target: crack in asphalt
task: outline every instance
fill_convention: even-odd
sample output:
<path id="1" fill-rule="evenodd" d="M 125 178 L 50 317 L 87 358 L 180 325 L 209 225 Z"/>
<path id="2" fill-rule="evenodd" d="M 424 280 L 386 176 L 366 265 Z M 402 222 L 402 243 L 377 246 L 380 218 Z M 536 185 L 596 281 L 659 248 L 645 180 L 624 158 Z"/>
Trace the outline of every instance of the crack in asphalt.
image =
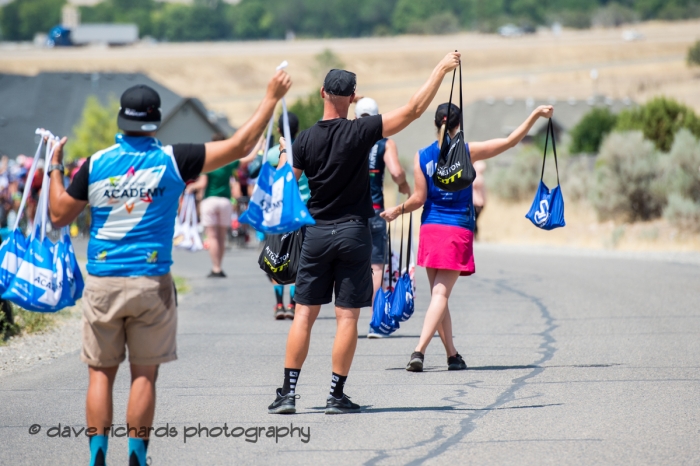
<path id="1" fill-rule="evenodd" d="M 467 436 L 476 429 L 476 422 L 490 412 L 498 409 L 505 404 L 514 400 L 516 392 L 525 386 L 528 380 L 538 376 L 547 368 L 541 366 L 551 360 L 557 350 L 554 344 L 556 340 L 551 333 L 558 327 L 548 308 L 544 304 L 540 298 L 530 295 L 507 284 L 508 280 L 500 279 L 498 280 L 482 280 L 494 284 L 499 291 L 514 294 L 529 301 L 539 309 L 545 328 L 542 332 L 535 334 L 542 338 L 542 342 L 539 346 L 540 358 L 531 364 L 533 370 L 527 374 L 512 380 L 510 387 L 502 393 L 498 397 L 493 403 L 477 411 L 471 411 L 460 423 L 460 428 L 458 432 L 450 436 L 445 436 L 443 432 L 446 426 L 438 426 L 431 438 L 417 443 L 409 448 L 411 449 L 427 445 L 436 444 L 433 448 L 424 455 L 405 464 L 408 465 L 419 465 L 430 459 L 438 457 Z M 453 403 L 452 408 L 467 404 L 462 399 L 466 396 L 467 390 L 458 389 L 453 396 L 443 398 L 443 400 Z M 385 459 L 391 458 L 391 454 L 385 450 L 377 450 L 376 456 L 367 461 L 365 465 L 375 465 Z"/>

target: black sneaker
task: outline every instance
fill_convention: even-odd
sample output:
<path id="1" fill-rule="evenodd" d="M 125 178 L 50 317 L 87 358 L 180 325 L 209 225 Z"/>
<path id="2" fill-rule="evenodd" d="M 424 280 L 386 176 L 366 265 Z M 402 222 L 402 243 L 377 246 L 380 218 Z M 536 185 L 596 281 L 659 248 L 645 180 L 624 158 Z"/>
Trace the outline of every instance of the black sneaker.
<path id="1" fill-rule="evenodd" d="M 467 365 L 461 355 L 458 353 L 453 356 L 448 357 L 447 361 L 448 365 L 448 370 L 467 370 Z"/>
<path id="2" fill-rule="evenodd" d="M 211 271 L 207 277 L 208 278 L 225 278 L 227 277 L 225 273 L 222 271 L 217 272 Z"/>
<path id="3" fill-rule="evenodd" d="M 284 320 L 286 317 L 284 307 L 282 304 L 277 304 L 275 307 L 274 314 L 274 318 L 277 320 Z"/>
<path id="4" fill-rule="evenodd" d="M 295 316 L 295 305 L 290 303 L 289 305 L 288 303 L 286 310 L 285 309 L 284 315 L 286 319 L 293 320 Z"/>
<path id="5" fill-rule="evenodd" d="M 418 372 L 422 372 L 423 370 L 424 355 L 420 352 L 415 352 L 411 354 L 411 358 L 406 368 L 407 371 Z"/>
<path id="6" fill-rule="evenodd" d="M 295 400 L 299 398 L 299 395 L 291 393 L 284 395 L 281 394 L 281 388 L 278 388 L 276 392 L 276 399 L 268 408 L 268 412 L 271 414 L 292 414 L 296 413 Z"/>
<path id="7" fill-rule="evenodd" d="M 342 398 L 338 399 L 332 396 L 328 396 L 325 412 L 325 414 L 336 414 L 355 413 L 360 412 L 360 406 L 350 401 L 349 397 L 344 394 Z"/>

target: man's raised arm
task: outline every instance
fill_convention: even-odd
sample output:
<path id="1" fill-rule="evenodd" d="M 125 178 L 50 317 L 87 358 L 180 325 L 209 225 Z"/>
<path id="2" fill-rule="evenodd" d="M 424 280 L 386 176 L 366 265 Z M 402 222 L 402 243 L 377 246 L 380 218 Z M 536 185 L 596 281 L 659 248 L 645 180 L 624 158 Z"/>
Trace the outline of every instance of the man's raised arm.
<path id="1" fill-rule="evenodd" d="M 451 52 L 445 56 L 435 68 L 426 83 L 413 95 L 408 104 L 398 109 L 382 115 L 383 131 L 383 136 L 388 137 L 398 133 L 404 129 L 412 122 L 420 117 L 425 111 L 434 98 L 446 74 L 453 70 L 458 66 L 461 55 L 459 52 Z"/>
<path id="2" fill-rule="evenodd" d="M 288 91 L 292 83 L 291 79 L 285 71 L 280 70 L 273 76 L 268 85 L 265 97 L 251 118 L 235 132 L 231 138 L 221 141 L 209 142 L 205 144 L 206 152 L 205 161 L 202 172 L 207 173 L 236 160 L 241 159 L 249 153 L 264 131 L 267 124 L 274 111 L 276 104 Z"/>

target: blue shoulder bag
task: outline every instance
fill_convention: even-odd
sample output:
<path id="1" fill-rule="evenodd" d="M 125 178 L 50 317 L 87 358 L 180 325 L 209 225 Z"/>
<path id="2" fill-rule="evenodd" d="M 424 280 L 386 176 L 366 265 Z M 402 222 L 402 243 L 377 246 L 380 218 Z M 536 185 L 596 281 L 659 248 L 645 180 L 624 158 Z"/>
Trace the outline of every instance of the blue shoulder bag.
<path id="1" fill-rule="evenodd" d="M 315 222 L 301 198 L 297 181 L 292 168 L 293 154 L 286 102 L 282 98 L 283 114 L 283 128 L 287 147 L 288 163 L 275 169 L 267 161 L 267 150 L 264 155 L 263 164 L 248 208 L 241 216 L 240 221 L 251 225 L 258 231 L 270 234 L 278 234 L 294 232 L 307 225 L 313 225 Z"/>
<path id="2" fill-rule="evenodd" d="M 526 216 L 535 226 L 544 230 L 552 230 L 566 225 L 564 217 L 564 201 L 559 180 L 557 156 L 553 124 L 551 119 L 549 119 L 544 154 L 541 178 L 532 206 Z M 544 171 L 548 144 L 550 133 L 552 137 L 552 142 L 555 164 L 557 175 L 557 186 L 550 190 L 543 182 Z"/>
<path id="3" fill-rule="evenodd" d="M 407 321 L 414 314 L 414 301 L 413 284 L 410 275 L 410 264 L 412 233 L 412 217 L 409 213 L 409 221 L 408 238 L 406 254 L 406 265 L 404 270 L 399 272 L 399 277 L 391 298 L 390 315 L 399 322 Z M 403 212 L 402 215 L 402 230 L 399 269 L 403 264 Z"/>
<path id="4" fill-rule="evenodd" d="M 391 309 L 393 294 L 391 288 L 384 290 L 381 287 L 377 292 L 373 304 L 373 312 L 370 324 L 371 329 L 376 333 L 384 335 L 389 335 L 396 331 L 399 327 L 399 323 L 391 314 Z M 388 247 L 384 257 L 384 265 L 382 270 L 386 269 L 387 257 L 391 255 L 391 234 L 389 225 L 388 243 Z M 389 259 L 389 271 L 390 277 L 394 275 L 392 268 L 391 259 Z"/>

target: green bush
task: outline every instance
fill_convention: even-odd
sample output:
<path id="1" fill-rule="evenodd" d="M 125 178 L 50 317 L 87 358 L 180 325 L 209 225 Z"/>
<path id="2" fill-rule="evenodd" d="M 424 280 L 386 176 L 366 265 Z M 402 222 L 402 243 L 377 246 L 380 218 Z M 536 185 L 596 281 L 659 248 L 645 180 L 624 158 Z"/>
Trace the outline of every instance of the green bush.
<path id="1" fill-rule="evenodd" d="M 117 117 L 119 110 L 119 102 L 114 98 L 104 107 L 95 96 L 90 96 L 86 101 L 80 122 L 73 129 L 73 136 L 69 139 L 65 151 L 65 160 L 69 162 L 82 158 L 86 158 L 98 151 L 113 145 L 115 136 L 119 130 L 117 124 Z"/>
<path id="2" fill-rule="evenodd" d="M 576 156 L 578 157 L 563 158 L 560 162 L 560 172 L 562 188 L 566 201 L 579 202 L 588 200 L 592 187 L 592 172 L 591 168 L 592 158 L 587 156 Z"/>
<path id="3" fill-rule="evenodd" d="M 582 120 L 571 131 L 572 142 L 570 147 L 571 153 L 587 153 L 592 154 L 597 153 L 605 136 L 611 132 L 617 123 L 617 116 L 611 112 L 608 108 L 594 108 L 584 116 Z"/>
<path id="4" fill-rule="evenodd" d="M 599 157 L 596 162 L 594 187 L 592 193 L 592 203 L 600 219 L 620 219 L 626 221 L 649 220 L 660 216 L 666 201 L 666 195 L 663 189 L 663 184 L 659 182 L 660 168 L 659 154 L 652 143 L 645 139 L 641 132 L 611 133 L 602 144 Z"/>
<path id="5" fill-rule="evenodd" d="M 15 0 L 3 6 L 0 12 L 0 28 L 3 40 L 18 41 L 29 41 L 33 39 L 35 34 L 39 32 L 48 33 L 51 28 L 59 24 L 61 20 L 61 9 L 67 0 Z"/>
<path id="6" fill-rule="evenodd" d="M 642 131 L 645 138 L 653 142 L 657 148 L 665 152 L 669 151 L 673 143 L 675 134 L 682 128 L 688 128 L 695 136 L 700 136 L 700 119 L 691 108 L 680 103 L 673 99 L 664 97 L 656 97 L 640 107 L 624 111 L 619 114 L 615 131 Z"/>
<path id="7" fill-rule="evenodd" d="M 693 201 L 678 194 L 674 193 L 668 197 L 668 204 L 664 210 L 664 217 L 672 224 L 682 229 L 700 232 L 700 203 Z"/>
<path id="8" fill-rule="evenodd" d="M 668 155 L 663 158 L 664 168 L 663 182 L 669 193 L 668 204 L 664 211 L 664 215 L 670 222 L 678 227 L 700 231 L 700 141 L 687 130 L 683 129 L 676 136 L 673 147 Z"/>
<path id="9" fill-rule="evenodd" d="M 700 66 L 700 39 L 694 45 L 689 48 L 687 58 L 688 64 L 691 66 Z"/>
<path id="10" fill-rule="evenodd" d="M 540 149 L 534 146 L 525 146 L 521 150 L 514 158 L 511 164 L 506 167 L 495 167 L 486 179 L 490 191 L 500 198 L 507 201 L 519 201 L 529 199 L 533 197 L 539 184 L 542 166 L 542 153 Z"/>
<path id="11" fill-rule="evenodd" d="M 324 102 L 320 95 L 319 90 L 311 92 L 306 98 L 301 98 L 297 100 L 289 107 L 289 111 L 296 114 L 299 119 L 299 130 L 301 131 L 312 126 L 323 117 Z"/>

